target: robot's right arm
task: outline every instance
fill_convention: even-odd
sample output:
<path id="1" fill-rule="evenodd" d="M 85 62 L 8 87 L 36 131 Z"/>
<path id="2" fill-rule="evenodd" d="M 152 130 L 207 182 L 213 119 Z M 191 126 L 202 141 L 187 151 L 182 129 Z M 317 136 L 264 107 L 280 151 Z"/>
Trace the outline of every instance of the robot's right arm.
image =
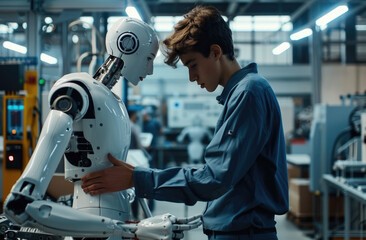
<path id="1" fill-rule="evenodd" d="M 56 84 L 51 90 L 49 96 L 51 106 L 51 110 L 47 117 L 43 127 L 36 147 L 26 168 L 19 179 L 13 187 L 4 204 L 4 211 L 7 217 L 13 222 L 22 225 L 32 218 L 25 210 L 28 204 L 34 201 L 43 199 L 50 181 L 67 147 L 73 130 L 72 127 L 75 120 L 79 119 L 85 114 L 88 103 L 88 95 L 83 87 L 75 83 L 68 82 L 61 84 Z"/>
<path id="2" fill-rule="evenodd" d="M 177 142 L 181 143 L 181 141 L 182 143 L 184 139 L 188 133 L 188 128 L 186 128 L 188 127 L 184 128 L 178 136 L 177 138 Z"/>

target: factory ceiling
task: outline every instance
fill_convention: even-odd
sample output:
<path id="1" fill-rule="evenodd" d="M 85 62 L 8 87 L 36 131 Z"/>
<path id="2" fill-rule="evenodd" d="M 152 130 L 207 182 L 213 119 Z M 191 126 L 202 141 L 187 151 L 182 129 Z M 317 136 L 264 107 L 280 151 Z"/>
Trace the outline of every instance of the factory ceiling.
<path id="1" fill-rule="evenodd" d="M 37 11 L 42 13 L 51 12 L 76 11 L 80 11 L 84 13 L 103 12 L 112 14 L 123 13 L 126 6 L 131 5 L 135 6 L 141 13 L 143 20 L 148 21 L 154 16 L 181 16 L 197 4 L 209 4 L 214 6 L 220 10 L 223 15 L 227 16 L 229 20 L 239 15 L 288 15 L 292 18 L 297 18 L 305 14 L 310 10 L 316 8 L 320 11 L 326 11 L 333 6 L 341 4 L 348 4 L 351 8 L 356 9 L 359 15 L 365 15 L 366 4 L 366 0 L 271 0 L 203 0 L 199 1 L 189 0 L 94 0 L 0 0 L 0 22 L 6 20 L 8 16 L 4 13 L 20 13 L 30 11 Z"/>

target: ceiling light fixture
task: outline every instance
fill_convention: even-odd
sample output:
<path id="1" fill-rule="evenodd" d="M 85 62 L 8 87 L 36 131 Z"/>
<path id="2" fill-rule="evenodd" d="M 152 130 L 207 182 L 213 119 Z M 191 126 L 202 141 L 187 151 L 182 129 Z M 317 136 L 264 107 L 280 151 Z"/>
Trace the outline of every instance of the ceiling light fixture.
<path id="1" fill-rule="evenodd" d="M 312 35 L 312 30 L 310 28 L 306 28 L 302 30 L 290 35 L 290 39 L 294 41 L 299 40 L 301 39 L 309 36 Z"/>
<path id="2" fill-rule="evenodd" d="M 55 64 L 57 63 L 57 59 L 56 58 L 51 56 L 44 53 L 41 53 L 40 57 L 41 61 L 51 64 Z"/>
<path id="3" fill-rule="evenodd" d="M 321 26 L 326 25 L 330 22 L 347 12 L 349 10 L 347 5 L 342 5 L 337 7 L 328 13 L 316 20 L 316 25 Z"/>
<path id="4" fill-rule="evenodd" d="M 3 43 L 3 47 L 10 50 L 14 51 L 24 54 L 28 53 L 27 52 L 27 48 L 18 44 L 8 41 L 4 41 Z"/>
<path id="5" fill-rule="evenodd" d="M 285 51 L 291 47 L 289 46 L 291 46 L 289 42 L 284 42 L 282 43 L 273 49 L 272 52 L 275 55 L 279 55 Z"/>
<path id="6" fill-rule="evenodd" d="M 18 44 L 16 44 L 12 42 L 8 41 L 4 41 L 3 43 L 3 47 L 8 49 L 14 51 L 24 54 L 28 53 L 27 52 L 27 48 Z M 58 62 L 57 58 L 56 58 L 44 53 L 41 53 L 40 57 L 41 61 L 51 64 L 55 64 Z"/>

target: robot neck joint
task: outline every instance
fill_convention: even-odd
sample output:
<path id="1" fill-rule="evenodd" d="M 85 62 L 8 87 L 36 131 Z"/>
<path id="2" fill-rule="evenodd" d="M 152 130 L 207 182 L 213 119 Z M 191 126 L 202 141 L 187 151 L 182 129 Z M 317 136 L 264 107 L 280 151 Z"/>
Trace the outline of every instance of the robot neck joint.
<path id="1" fill-rule="evenodd" d="M 113 56 L 109 56 L 99 69 L 97 71 L 93 77 L 93 78 L 102 83 L 110 89 L 114 86 L 119 79 L 121 74 L 121 72 L 123 65 L 123 61 L 119 58 Z"/>

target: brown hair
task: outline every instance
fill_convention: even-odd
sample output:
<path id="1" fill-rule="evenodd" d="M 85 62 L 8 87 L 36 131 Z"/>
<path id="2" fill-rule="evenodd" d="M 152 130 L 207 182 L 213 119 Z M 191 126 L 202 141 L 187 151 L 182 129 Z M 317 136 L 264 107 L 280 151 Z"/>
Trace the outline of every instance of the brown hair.
<path id="1" fill-rule="evenodd" d="M 203 56 L 208 57 L 210 53 L 210 47 L 212 44 L 216 44 L 220 46 L 223 52 L 230 60 L 234 60 L 234 50 L 232 38 L 232 33 L 228 25 L 224 20 L 218 10 L 214 6 L 198 5 L 189 12 L 184 15 L 184 19 L 179 22 L 175 25 L 174 30 L 171 35 L 166 38 L 163 42 L 165 46 L 165 63 L 175 68 L 179 59 L 179 55 L 192 51 L 200 52 Z"/>

